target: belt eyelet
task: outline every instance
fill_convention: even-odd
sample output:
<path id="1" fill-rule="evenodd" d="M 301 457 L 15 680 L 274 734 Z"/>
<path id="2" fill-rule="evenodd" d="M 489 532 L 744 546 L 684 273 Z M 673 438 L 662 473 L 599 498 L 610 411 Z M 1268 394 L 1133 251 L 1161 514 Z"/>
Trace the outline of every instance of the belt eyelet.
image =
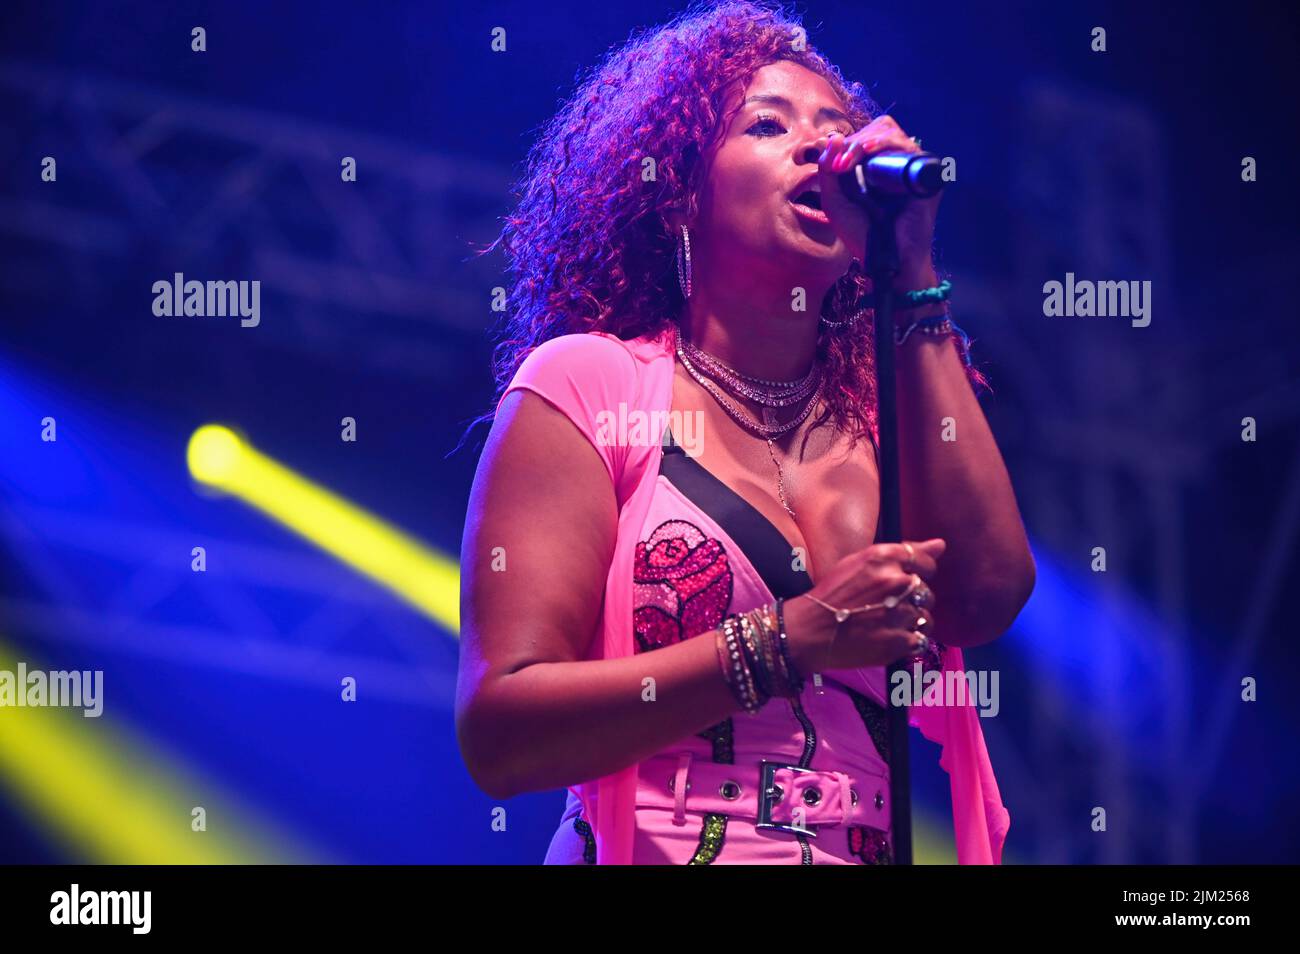
<path id="1" fill-rule="evenodd" d="M 721 784 L 719 788 L 719 795 L 723 798 L 729 800 L 735 800 L 739 798 L 742 792 L 741 786 L 735 781 L 728 780 Z"/>
<path id="2" fill-rule="evenodd" d="M 807 805 L 814 806 L 820 803 L 821 799 L 821 793 L 819 789 L 815 787 L 810 787 L 803 792 L 803 800 Z"/>
<path id="3" fill-rule="evenodd" d="M 856 789 L 850 788 L 850 797 L 852 806 L 856 806 L 859 801 L 859 796 Z"/>
<path id="4" fill-rule="evenodd" d="M 788 832 L 807 838 L 816 838 L 818 834 L 815 827 L 809 827 L 801 821 L 798 825 L 772 821 L 772 808 L 784 800 L 785 794 L 783 787 L 775 782 L 775 775 L 778 771 L 787 770 L 792 773 L 817 774 L 814 770 L 787 763 L 780 763 L 763 760 L 760 765 L 758 792 L 758 808 L 755 828 L 760 830 Z"/>
<path id="5" fill-rule="evenodd" d="M 883 808 L 884 800 L 882 791 L 877 791 L 875 798 L 875 806 L 877 810 L 881 810 Z"/>

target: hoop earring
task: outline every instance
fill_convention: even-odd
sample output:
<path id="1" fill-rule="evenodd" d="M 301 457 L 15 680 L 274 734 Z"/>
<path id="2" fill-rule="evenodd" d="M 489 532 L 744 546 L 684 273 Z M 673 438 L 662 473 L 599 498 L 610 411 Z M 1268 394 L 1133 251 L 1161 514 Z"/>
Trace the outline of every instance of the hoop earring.
<path id="1" fill-rule="evenodd" d="M 679 227 L 681 234 L 676 247 L 676 261 L 679 286 L 685 299 L 690 299 L 693 290 L 692 275 L 692 264 L 690 246 L 690 238 L 687 226 L 683 225 Z"/>

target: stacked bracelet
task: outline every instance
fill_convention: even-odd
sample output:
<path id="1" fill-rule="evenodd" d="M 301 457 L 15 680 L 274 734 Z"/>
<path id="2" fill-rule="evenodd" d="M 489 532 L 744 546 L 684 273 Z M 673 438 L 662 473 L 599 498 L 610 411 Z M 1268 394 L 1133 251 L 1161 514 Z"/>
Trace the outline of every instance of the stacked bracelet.
<path id="1" fill-rule="evenodd" d="M 896 328 L 894 335 L 895 344 L 901 346 L 914 331 L 922 334 L 939 337 L 949 336 L 953 331 L 953 326 L 946 306 L 943 314 L 914 320 L 900 333 Z M 901 300 L 896 310 L 903 310 L 921 307 L 927 305 L 944 303 L 949 299 L 952 287 L 951 282 L 945 279 L 938 286 L 925 289 L 909 291 L 900 296 Z"/>
<path id="2" fill-rule="evenodd" d="M 947 336 L 953 332 L 954 326 L 946 312 L 945 314 L 928 318 L 918 319 L 912 322 L 901 334 L 895 330 L 895 344 L 902 346 L 914 330 L 922 334 L 934 336 Z"/>
<path id="3" fill-rule="evenodd" d="M 804 681 L 792 664 L 781 608 L 782 601 L 778 600 L 776 607 L 770 605 L 725 618 L 715 641 L 724 677 L 740 705 L 749 713 L 757 712 L 772 696 L 789 697 L 800 695 Z"/>
<path id="4" fill-rule="evenodd" d="M 770 604 L 753 611 L 749 614 L 762 634 L 763 660 L 769 671 L 775 677 L 768 677 L 768 683 L 775 689 L 771 694 L 784 697 L 797 696 L 802 692 L 803 680 L 795 668 L 789 654 L 788 637 L 784 634 L 783 615 Z"/>
<path id="5" fill-rule="evenodd" d="M 973 365 L 970 355 L 970 338 L 961 328 L 952 321 L 948 314 L 915 321 L 901 332 L 895 331 L 895 345 L 902 346 L 913 331 L 927 335 L 939 337 L 952 337 L 957 347 L 959 356 L 966 367 Z"/>
<path id="6" fill-rule="evenodd" d="M 972 360 L 970 356 L 970 337 L 961 328 L 951 321 L 950 315 L 945 307 L 945 314 L 914 321 L 900 333 L 895 329 L 895 344 L 901 346 L 913 331 L 927 335 L 939 337 L 952 337 L 957 345 L 959 355 L 967 368 L 972 367 Z M 950 299 L 952 284 L 946 278 L 936 287 L 907 292 L 902 296 L 906 303 L 898 305 L 896 309 L 906 309 L 928 304 L 943 303 Z"/>
<path id="7" fill-rule="evenodd" d="M 724 663 L 724 676 L 736 699 L 747 712 L 756 713 L 768 700 L 760 697 L 738 634 L 739 628 L 737 615 L 724 618 L 717 644 L 720 656 L 725 652 Z"/>
<path id="8" fill-rule="evenodd" d="M 953 322 L 945 308 L 945 314 L 916 320 L 901 331 L 896 328 L 894 332 L 895 345 L 902 346 L 913 332 L 938 337 L 953 337 L 964 365 L 968 368 L 972 366 L 970 354 L 970 337 Z M 945 278 L 939 285 L 929 288 L 909 291 L 898 295 L 894 311 L 905 311 L 931 304 L 946 303 L 951 297 L 952 283 Z M 868 295 L 859 300 L 854 310 L 856 315 L 874 307 L 874 296 Z M 844 323 L 825 322 L 832 327 L 838 327 Z"/>

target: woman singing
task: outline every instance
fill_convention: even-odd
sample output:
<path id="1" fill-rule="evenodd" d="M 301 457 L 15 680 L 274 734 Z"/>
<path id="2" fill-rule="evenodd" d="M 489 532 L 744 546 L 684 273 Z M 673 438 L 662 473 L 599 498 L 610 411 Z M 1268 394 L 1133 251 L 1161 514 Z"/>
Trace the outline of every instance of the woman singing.
<path id="1" fill-rule="evenodd" d="M 1035 570 L 1007 472 L 973 390 L 982 387 L 930 256 L 938 199 L 913 202 L 898 221 L 896 352 L 903 543 L 875 543 L 879 502 L 870 286 L 864 274 L 866 214 L 841 196 L 837 175 L 865 155 L 918 150 L 918 144 L 807 43 L 802 28 L 770 5 L 730 2 L 693 11 L 613 52 L 542 132 L 501 239 L 511 265 L 507 334 L 496 352 L 500 398 L 471 494 L 461 556 L 463 637 L 456 712 L 460 746 L 473 779 L 496 799 L 567 786 L 570 796 L 546 863 L 681 864 L 879 864 L 891 862 L 886 666 L 915 656 L 915 672 L 964 669 L 960 647 L 988 643 L 1008 629 L 1033 588 Z M 950 777 L 959 862 L 999 864 L 1008 822 L 972 706 L 912 706 L 910 722 L 939 744 Z"/>

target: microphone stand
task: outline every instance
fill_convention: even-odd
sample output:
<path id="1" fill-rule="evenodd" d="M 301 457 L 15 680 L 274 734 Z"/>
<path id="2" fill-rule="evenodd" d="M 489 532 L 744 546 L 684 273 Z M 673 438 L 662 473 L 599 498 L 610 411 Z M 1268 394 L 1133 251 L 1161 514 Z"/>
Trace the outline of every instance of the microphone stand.
<path id="1" fill-rule="evenodd" d="M 878 405 L 880 504 L 876 542 L 901 542 L 901 524 L 894 332 L 895 295 L 892 286 L 900 270 L 896 230 L 897 218 L 912 197 L 924 198 L 938 193 L 944 186 L 941 160 L 927 152 L 878 155 L 839 178 L 844 194 L 867 211 L 869 221 L 864 269 L 871 280 L 874 299 L 875 380 Z M 909 707 L 918 698 L 916 685 L 903 706 L 887 705 L 891 807 L 891 838 L 894 864 L 913 865 L 911 817 L 909 739 Z M 889 701 L 895 673 L 906 673 L 909 656 L 887 667 L 885 694 Z"/>
<path id="2" fill-rule="evenodd" d="M 878 415 L 880 469 L 880 509 L 876 542 L 901 542 L 901 522 L 898 445 L 897 407 L 895 386 L 894 301 L 893 282 L 900 268 L 896 232 L 896 218 L 908 200 L 906 196 L 873 194 L 869 203 L 864 203 L 870 219 L 865 268 L 871 280 L 874 298 L 875 374 Z M 909 739 L 909 707 L 888 704 L 889 767 L 891 799 L 891 837 L 895 865 L 913 865 L 911 817 Z M 906 659 L 891 664 L 887 669 L 885 692 L 888 701 L 895 673 L 907 671 Z"/>

